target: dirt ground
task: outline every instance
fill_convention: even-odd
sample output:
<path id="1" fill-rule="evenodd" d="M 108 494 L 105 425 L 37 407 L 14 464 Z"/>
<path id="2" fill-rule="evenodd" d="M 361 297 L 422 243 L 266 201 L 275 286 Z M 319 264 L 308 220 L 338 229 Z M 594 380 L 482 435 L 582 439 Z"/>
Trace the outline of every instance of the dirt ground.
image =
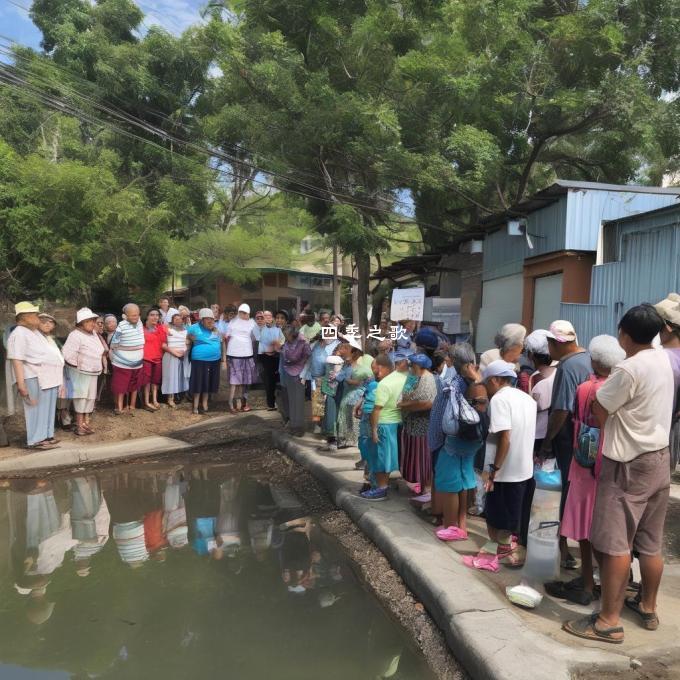
<path id="1" fill-rule="evenodd" d="M 162 403 L 160 411 L 153 413 L 137 408 L 133 415 L 114 415 L 112 404 L 106 403 L 97 406 L 91 421 L 95 434 L 84 437 L 78 437 L 70 430 L 64 430 L 58 427 L 54 435 L 61 440 L 62 446 L 82 444 L 98 444 L 131 439 L 152 435 L 167 435 L 181 429 L 207 420 L 217 415 L 225 415 L 227 411 L 227 402 L 220 393 L 219 399 L 211 403 L 208 414 L 193 415 L 191 405 L 185 401 L 173 409 Z M 4 419 L 4 427 L 10 442 L 10 447 L 0 448 L 0 459 L 14 455 L 25 444 L 25 428 L 23 414 L 19 413 Z M 254 411 L 264 408 L 264 393 L 258 391 L 251 394 L 249 403 Z M 246 414 L 234 415 L 234 419 L 245 417 Z"/>
<path id="2" fill-rule="evenodd" d="M 680 676 L 680 663 L 672 663 L 667 665 L 662 662 L 654 661 L 644 662 L 642 667 L 638 669 L 633 668 L 623 671 L 584 671 L 575 675 L 575 680 L 677 680 Z"/>

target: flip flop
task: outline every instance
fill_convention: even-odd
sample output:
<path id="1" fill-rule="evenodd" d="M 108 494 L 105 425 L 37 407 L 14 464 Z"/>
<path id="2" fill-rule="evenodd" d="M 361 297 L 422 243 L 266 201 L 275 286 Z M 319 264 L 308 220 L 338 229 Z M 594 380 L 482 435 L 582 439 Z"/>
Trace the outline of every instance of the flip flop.
<path id="1" fill-rule="evenodd" d="M 467 556 L 463 557 L 463 563 L 464 565 L 474 569 L 496 573 L 501 569 L 498 562 L 498 557 L 489 553 L 480 552 L 477 556 Z"/>
<path id="2" fill-rule="evenodd" d="M 654 612 L 650 612 L 652 613 L 641 611 L 640 602 L 637 598 L 625 598 L 625 606 L 638 615 L 643 628 L 650 631 L 654 631 L 658 629 L 659 625 L 659 620 L 658 615 Z"/>
<path id="3" fill-rule="evenodd" d="M 595 628 L 599 613 L 592 613 L 594 614 L 572 621 L 565 622 L 562 627 L 564 631 L 581 638 L 590 640 L 601 641 L 613 644 L 622 644 L 624 641 L 624 637 L 617 638 L 613 637 L 614 634 L 619 633 L 623 634 L 624 629 L 620 626 L 605 628 Z"/>
<path id="4" fill-rule="evenodd" d="M 252 408 L 248 405 L 246 405 L 241 408 L 242 412 L 248 412 L 252 411 Z"/>

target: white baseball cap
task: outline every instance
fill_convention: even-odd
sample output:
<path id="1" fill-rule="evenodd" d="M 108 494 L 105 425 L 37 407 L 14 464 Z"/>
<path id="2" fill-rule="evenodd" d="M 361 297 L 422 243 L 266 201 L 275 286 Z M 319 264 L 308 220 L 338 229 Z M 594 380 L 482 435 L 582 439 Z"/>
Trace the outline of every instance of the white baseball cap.
<path id="1" fill-rule="evenodd" d="M 86 320 L 91 319 L 97 319 L 98 315 L 94 313 L 91 309 L 85 307 L 78 310 L 76 314 L 76 323 L 78 324 Z"/>
<path id="2" fill-rule="evenodd" d="M 573 326 L 569 321 L 563 320 L 557 320 L 552 323 L 546 336 L 548 339 L 552 339 L 559 343 L 577 342 L 577 335 Z"/>
<path id="3" fill-rule="evenodd" d="M 492 362 L 484 369 L 482 374 L 483 382 L 485 382 L 489 379 L 495 377 L 506 377 L 513 378 L 517 377 L 514 364 L 501 360 L 497 360 Z"/>
<path id="4" fill-rule="evenodd" d="M 199 311 L 199 319 L 210 318 L 214 319 L 214 315 L 212 310 L 209 308 L 201 308 Z"/>
<path id="5" fill-rule="evenodd" d="M 249 305 L 245 303 L 242 303 L 238 308 L 238 312 L 244 312 L 248 314 L 250 314 L 251 310 Z"/>

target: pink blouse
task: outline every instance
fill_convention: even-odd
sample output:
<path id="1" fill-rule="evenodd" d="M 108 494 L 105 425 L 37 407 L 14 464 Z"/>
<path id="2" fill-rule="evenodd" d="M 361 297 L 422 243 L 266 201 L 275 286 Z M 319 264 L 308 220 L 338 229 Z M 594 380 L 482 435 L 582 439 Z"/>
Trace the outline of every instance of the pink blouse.
<path id="1" fill-rule="evenodd" d="M 74 329 L 69 335 L 63 347 L 62 352 L 66 363 L 71 366 L 85 373 L 99 375 L 103 369 L 102 357 L 105 352 L 105 348 L 96 333 L 86 333 L 78 329 Z"/>

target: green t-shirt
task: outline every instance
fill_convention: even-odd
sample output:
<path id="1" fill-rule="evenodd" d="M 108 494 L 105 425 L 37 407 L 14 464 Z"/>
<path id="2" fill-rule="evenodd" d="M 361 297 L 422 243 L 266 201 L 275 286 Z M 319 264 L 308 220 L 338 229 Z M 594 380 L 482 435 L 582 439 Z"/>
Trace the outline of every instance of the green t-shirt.
<path id="1" fill-rule="evenodd" d="M 312 326 L 305 324 L 300 327 L 300 332 L 305 338 L 309 342 L 319 334 L 321 330 L 321 325 L 316 321 Z"/>
<path id="2" fill-rule="evenodd" d="M 375 394 L 375 405 L 382 407 L 379 418 L 379 424 L 401 423 L 402 419 L 401 412 L 397 405 L 409 373 L 403 373 L 395 370 L 391 373 L 379 381 Z"/>
<path id="3" fill-rule="evenodd" d="M 374 357 L 367 353 L 364 353 L 360 359 L 358 363 L 368 368 L 372 375 L 372 365 Z"/>

